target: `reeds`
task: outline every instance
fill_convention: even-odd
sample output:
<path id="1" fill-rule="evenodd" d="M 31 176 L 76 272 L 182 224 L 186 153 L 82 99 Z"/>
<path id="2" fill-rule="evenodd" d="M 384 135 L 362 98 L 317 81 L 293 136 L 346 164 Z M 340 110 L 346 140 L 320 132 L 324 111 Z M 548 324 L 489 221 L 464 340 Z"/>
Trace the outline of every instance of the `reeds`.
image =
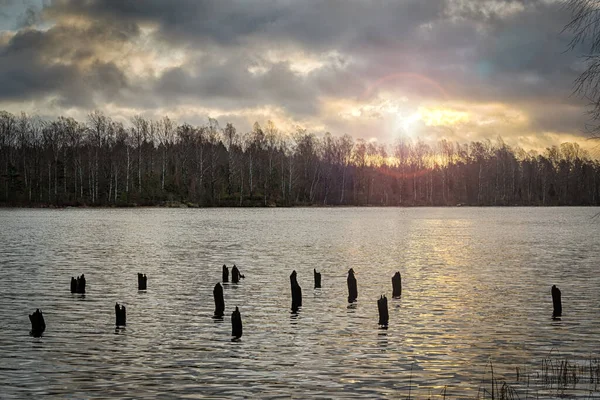
<path id="1" fill-rule="evenodd" d="M 479 400 L 489 399 L 496 400 L 545 399 L 558 398 L 575 399 L 600 399 L 600 358 L 593 358 L 580 362 L 554 356 L 549 356 L 541 360 L 539 365 L 516 367 L 514 374 L 499 375 L 495 369 L 492 360 L 488 361 L 475 398 Z M 432 393 L 430 388 L 427 399 L 445 399 L 465 398 L 465 396 L 452 392 L 452 386 L 445 385 L 439 393 Z M 411 399 L 420 398 L 410 383 L 407 395 L 402 398 Z M 412 382 L 412 368 L 411 370 L 411 384 Z"/>

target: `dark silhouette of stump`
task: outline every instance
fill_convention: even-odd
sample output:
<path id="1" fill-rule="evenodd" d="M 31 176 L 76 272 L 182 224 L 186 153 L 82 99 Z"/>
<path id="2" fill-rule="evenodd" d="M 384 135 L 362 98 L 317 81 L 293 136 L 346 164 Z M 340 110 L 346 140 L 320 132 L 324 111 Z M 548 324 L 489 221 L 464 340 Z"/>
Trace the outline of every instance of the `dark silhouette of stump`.
<path id="1" fill-rule="evenodd" d="M 116 326 L 118 327 L 122 327 L 126 326 L 126 309 L 124 305 L 119 305 L 119 303 L 116 303 L 115 306 L 116 322 Z"/>
<path id="2" fill-rule="evenodd" d="M 297 274 L 295 269 L 290 276 L 291 289 L 292 299 L 292 312 L 297 312 L 300 307 L 302 307 L 302 295 L 301 288 L 297 281 Z"/>
<path id="3" fill-rule="evenodd" d="M 396 272 L 392 278 L 393 293 L 392 296 L 393 298 L 397 298 L 401 297 L 402 291 L 401 275 L 400 272 Z"/>
<path id="4" fill-rule="evenodd" d="M 147 290 L 147 276 L 144 274 L 138 273 L 138 290 Z"/>
<path id="5" fill-rule="evenodd" d="M 321 288 L 321 273 L 317 272 L 315 268 L 314 270 L 314 288 Z"/>
<path id="6" fill-rule="evenodd" d="M 228 267 L 224 264 L 222 268 L 222 281 L 225 282 L 229 282 L 229 271 Z"/>
<path id="7" fill-rule="evenodd" d="M 235 312 L 234 310 L 231 317 L 232 325 L 232 335 L 234 338 L 233 340 L 239 339 L 242 335 L 242 323 L 241 314 L 238 307 L 236 306 Z"/>
<path id="8" fill-rule="evenodd" d="M 46 326 L 42 312 L 37 308 L 33 314 L 29 315 L 29 317 L 32 327 L 30 333 L 31 336 L 36 337 L 41 337 L 45 330 Z"/>
<path id="9" fill-rule="evenodd" d="M 76 278 L 72 277 L 70 285 L 71 293 L 85 294 L 86 282 L 84 274 L 81 275 Z"/>
<path id="10" fill-rule="evenodd" d="M 348 302 L 351 303 L 355 302 L 358 296 L 357 287 L 357 283 L 356 278 L 355 278 L 353 269 L 351 268 L 348 272 L 348 276 L 347 280 L 348 290 L 349 295 L 348 296 Z"/>
<path id="11" fill-rule="evenodd" d="M 562 316 L 562 309 L 561 292 L 559 288 L 554 285 L 553 285 L 551 290 L 553 303 L 553 318 L 558 318 Z"/>
<path id="12" fill-rule="evenodd" d="M 232 268 L 231 274 L 232 276 L 232 283 L 238 283 L 240 278 L 245 278 L 239 271 L 235 264 Z"/>
<path id="13" fill-rule="evenodd" d="M 388 304 L 387 299 L 383 294 L 380 299 L 377 301 L 379 316 L 379 325 L 383 327 L 387 327 L 388 325 L 389 319 Z"/>
<path id="14" fill-rule="evenodd" d="M 224 314 L 225 307 L 223 289 L 222 285 L 218 282 L 213 289 L 213 293 L 215 304 L 215 308 L 214 317 L 218 318 L 222 318 Z"/>

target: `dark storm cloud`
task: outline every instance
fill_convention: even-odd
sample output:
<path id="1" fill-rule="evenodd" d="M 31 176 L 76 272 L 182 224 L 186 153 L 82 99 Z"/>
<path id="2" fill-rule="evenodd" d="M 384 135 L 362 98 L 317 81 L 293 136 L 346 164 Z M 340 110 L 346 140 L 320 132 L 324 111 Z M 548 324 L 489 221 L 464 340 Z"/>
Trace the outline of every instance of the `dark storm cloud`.
<path id="1" fill-rule="evenodd" d="M 191 48 L 210 49 L 214 58 L 227 58 L 225 63 L 211 65 L 202 61 L 169 70 L 153 85 L 161 96 L 170 96 L 169 101 L 188 101 L 193 96 L 202 105 L 220 107 L 242 107 L 270 104 L 288 109 L 292 113 L 300 116 L 316 112 L 320 96 L 331 97 L 348 96 L 361 97 L 368 81 L 379 77 L 366 75 L 363 66 L 354 68 L 325 65 L 307 76 L 297 76 L 286 62 L 276 62 L 266 66 L 267 72 L 259 74 L 248 73 L 254 58 L 271 49 L 298 49 L 317 55 L 330 51 L 351 55 L 369 56 L 369 52 L 392 52 L 414 39 L 414 31 L 419 24 L 434 22 L 444 14 L 445 4 L 440 0 L 423 2 L 419 0 L 400 2 L 379 1 L 371 2 L 347 0 L 296 2 L 280 1 L 264 1 L 252 2 L 227 0 L 218 2 L 196 1 L 156 1 L 138 2 L 105 0 L 101 1 L 59 1 L 54 4 L 50 14 L 77 16 L 139 24 L 154 24 L 158 26 L 155 38 Z"/>
<path id="2" fill-rule="evenodd" d="M 84 15 L 94 18 L 117 19 L 142 23 L 156 23 L 160 28 L 160 36 L 172 40 L 180 40 L 192 43 L 207 40 L 224 45 L 243 44 L 248 36 L 254 36 L 302 43 L 312 48 L 338 48 L 345 43 L 349 46 L 383 44 L 401 40 L 403 35 L 408 34 L 416 24 L 437 19 L 445 10 L 444 0 L 409 0 L 401 2 L 394 1 L 332 0 L 291 1 L 285 0 L 259 0 L 255 1 L 229 0 L 208 1 L 204 0 L 150 0 L 142 2 L 129 0 L 94 0 L 83 2 L 76 0 L 58 0 L 53 5 L 53 12 L 63 15 Z"/>
<path id="3" fill-rule="evenodd" d="M 229 106 L 233 103 L 238 107 L 249 107 L 264 106 L 272 104 L 285 108 L 296 114 L 304 115 L 316 113 L 316 93 L 313 85 L 291 71 L 288 64 L 283 62 L 274 64 L 266 71 L 256 74 L 249 72 L 247 67 L 252 64 L 248 59 L 241 57 L 233 57 L 229 59 L 225 63 L 219 62 L 209 56 L 203 58 L 195 63 L 197 74 L 192 74 L 182 67 L 173 68 L 166 71 L 156 83 L 155 92 L 160 94 L 165 101 L 170 103 L 185 102 L 192 98 L 196 99 L 205 105 L 221 108 Z"/>
<path id="4" fill-rule="evenodd" d="M 244 1 L 150 0 L 55 0 L 27 24 L 35 24 L 41 14 L 49 30 L 22 29 L 13 37 L 0 43 L 0 100 L 22 100 L 55 95 L 64 106 L 99 107 L 107 103 L 122 107 L 144 110 L 189 105 L 219 109 L 233 118 L 235 110 L 270 106 L 281 108 L 293 119 L 320 118 L 323 99 L 349 99 L 356 102 L 369 102 L 384 91 L 416 101 L 420 99 L 445 101 L 505 103 L 528 111 L 535 129 L 578 131 L 576 114 L 583 109 L 581 100 L 570 96 L 573 81 L 580 71 L 579 51 L 565 53 L 570 36 L 559 33 L 569 18 L 561 3 L 544 0 L 408 0 L 404 1 L 324 0 L 299 1 L 279 0 Z M 135 46 L 139 39 L 167 49 L 164 58 L 172 57 L 168 50 L 177 49 L 187 54 L 182 65 L 169 65 L 153 75 L 135 76 L 135 62 L 128 51 L 119 52 L 120 47 Z M 304 58 L 318 64 L 303 72 L 297 71 Z M 571 105 L 564 118 L 559 113 L 561 105 Z M 544 118 L 544 109 L 553 109 L 553 118 Z M 334 124 L 335 114 L 321 120 Z M 109 50 L 118 55 L 103 56 Z"/>
<path id="5" fill-rule="evenodd" d="M 18 101 L 35 100 L 51 95 L 60 106 L 95 107 L 111 101 L 117 96 L 120 90 L 127 87 L 127 80 L 124 73 L 114 63 L 101 60 L 97 54 L 113 45 L 126 42 L 137 34 L 136 25 L 112 26 L 93 24 L 83 27 L 67 26 L 59 24 L 47 30 L 21 29 L 0 46 L 0 101 Z"/>

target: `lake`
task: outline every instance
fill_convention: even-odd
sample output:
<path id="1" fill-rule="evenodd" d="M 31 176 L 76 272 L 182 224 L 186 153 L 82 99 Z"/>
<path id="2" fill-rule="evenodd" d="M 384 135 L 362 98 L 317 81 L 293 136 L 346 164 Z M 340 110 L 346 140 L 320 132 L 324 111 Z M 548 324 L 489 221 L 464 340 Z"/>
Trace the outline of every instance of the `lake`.
<path id="1" fill-rule="evenodd" d="M 139 209 L 0 209 L 0 397 L 4 399 L 39 397 L 72 398 L 333 397 L 442 398 L 445 387 L 447 398 L 483 398 L 490 389 L 491 363 L 495 378 L 506 379 L 521 395 L 551 397 L 557 391 L 542 384 L 544 358 L 594 365 L 600 350 L 600 222 L 597 208 L 305 208 L 283 209 Z M 223 321 L 214 320 L 213 286 L 221 280 L 221 266 L 235 263 L 246 277 L 239 285 L 224 285 L 226 315 Z M 289 274 L 296 269 L 303 294 L 303 308 L 292 315 Z M 29 316 L 37 307 L 44 312 L 47 328 L 42 338 L 29 337 Z M 382 293 L 389 297 L 390 322 L 388 330 L 378 329 L 377 300 Z M 240 341 L 232 343 L 230 314 L 237 305 L 240 309 L 245 331 Z M 349 267 L 356 271 L 359 298 L 355 305 L 348 307 L 346 279 Z M 550 288 L 554 283 L 562 290 L 563 318 L 553 321 Z M 116 332 L 114 325 L 114 302 L 127 306 L 127 328 Z M 85 273 L 88 282 L 85 296 L 70 294 L 70 278 Z M 402 299 L 391 299 L 391 278 L 395 271 L 402 272 Z M 581 384 L 563 392 L 567 396 L 590 396 L 589 387 Z M 148 274 L 148 291 L 137 291 L 137 272 Z M 322 289 L 313 289 L 313 267 L 322 273 Z"/>

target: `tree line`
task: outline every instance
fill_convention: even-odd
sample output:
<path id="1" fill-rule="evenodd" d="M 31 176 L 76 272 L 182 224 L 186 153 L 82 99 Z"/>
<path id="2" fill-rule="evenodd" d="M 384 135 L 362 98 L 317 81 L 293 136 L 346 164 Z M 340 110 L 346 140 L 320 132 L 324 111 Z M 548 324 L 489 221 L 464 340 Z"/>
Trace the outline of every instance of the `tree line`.
<path id="1" fill-rule="evenodd" d="M 600 163 L 592 158 L 576 143 L 565 143 L 547 148 L 543 154 L 508 146 L 499 138 L 494 142 L 487 140 L 464 144 L 441 140 L 435 145 L 404 139 L 388 145 L 326 133 L 320 137 L 299 127 L 292 133 L 283 133 L 270 120 L 263 128 L 256 122 L 251 131 L 241 134 L 230 122 L 222 129 L 214 118 L 202 127 L 176 123 L 167 117 L 157 121 L 135 116 L 125 125 L 98 111 L 90 113 L 84 123 L 64 116 L 51 120 L 0 111 L 0 204 L 6 206 L 114 206 L 152 205 L 235 206 L 363 205 L 382 206 L 511 206 L 600 205 Z"/>

